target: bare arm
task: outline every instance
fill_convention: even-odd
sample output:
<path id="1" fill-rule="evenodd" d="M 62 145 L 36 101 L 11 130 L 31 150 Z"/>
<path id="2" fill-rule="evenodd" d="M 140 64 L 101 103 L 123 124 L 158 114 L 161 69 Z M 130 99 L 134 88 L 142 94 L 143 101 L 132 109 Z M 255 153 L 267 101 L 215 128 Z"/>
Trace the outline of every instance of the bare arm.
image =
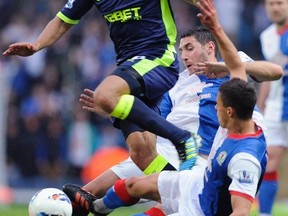
<path id="1" fill-rule="evenodd" d="M 37 51 L 50 46 L 60 39 L 73 25 L 65 23 L 61 19 L 56 16 L 48 23 L 48 24 L 38 38 L 34 43 L 34 45 Z"/>
<path id="2" fill-rule="evenodd" d="M 253 61 L 251 62 L 244 62 L 245 69 L 247 74 L 254 78 L 255 80 L 259 82 L 268 81 L 278 80 L 283 75 L 283 71 L 282 67 L 278 65 L 271 62 L 265 61 Z M 203 74 L 208 76 L 208 78 L 210 73 L 215 74 L 219 77 L 222 77 L 227 75 L 228 71 L 226 64 L 223 62 L 207 62 L 203 63 L 198 63 L 196 67 L 195 68 L 196 74 Z"/>
<path id="3" fill-rule="evenodd" d="M 231 196 L 231 201 L 233 212 L 230 216 L 249 216 L 252 205 L 251 201 L 247 199 L 240 196 L 234 195 Z"/>
<path id="4" fill-rule="evenodd" d="M 197 15 L 203 25 L 207 26 L 211 30 L 215 37 L 222 57 L 224 60 L 231 75 L 231 79 L 237 77 L 244 80 L 247 80 L 247 78 L 244 65 L 241 61 L 236 48 L 224 31 L 218 20 L 218 17 L 216 9 L 212 0 L 198 0 L 197 5 L 201 12 Z"/>
<path id="5" fill-rule="evenodd" d="M 277 80 L 281 78 L 283 74 L 283 70 L 282 67 L 276 64 L 266 61 L 255 61 L 253 62 L 248 62 L 244 63 L 246 71 L 247 74 L 256 78 L 257 81 L 261 82 L 266 81 L 270 81 Z"/>
<path id="6" fill-rule="evenodd" d="M 28 56 L 32 55 L 42 49 L 48 47 L 52 45 L 59 39 L 70 29 L 72 25 L 66 23 L 61 20 L 56 16 L 46 25 L 46 27 L 45 28 L 34 43 L 22 42 L 11 44 L 6 51 L 5 50 L 3 54 L 4 56 L 15 55 L 24 56 Z"/>

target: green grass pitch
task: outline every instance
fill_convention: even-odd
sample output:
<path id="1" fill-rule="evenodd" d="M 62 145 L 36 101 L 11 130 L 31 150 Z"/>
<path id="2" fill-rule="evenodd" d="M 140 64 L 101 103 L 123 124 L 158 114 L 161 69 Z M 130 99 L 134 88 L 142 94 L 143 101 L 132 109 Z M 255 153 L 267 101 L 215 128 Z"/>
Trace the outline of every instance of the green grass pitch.
<path id="1" fill-rule="evenodd" d="M 12 205 L 10 206 L 0 206 L 0 215 L 7 216 L 28 216 L 28 207 L 25 205 Z M 109 215 L 114 216 L 127 216 L 142 212 L 144 210 L 148 208 L 146 207 L 144 208 L 140 206 L 136 206 L 138 207 L 130 207 L 118 209 Z M 288 206 L 284 204 L 277 203 L 274 208 L 274 210 L 273 215 L 278 216 L 287 216 L 288 214 Z M 253 209 L 251 213 L 251 216 L 257 216 L 257 207 L 253 207 Z M 92 216 L 92 214 L 88 215 L 90 216 L 91 215 Z"/>

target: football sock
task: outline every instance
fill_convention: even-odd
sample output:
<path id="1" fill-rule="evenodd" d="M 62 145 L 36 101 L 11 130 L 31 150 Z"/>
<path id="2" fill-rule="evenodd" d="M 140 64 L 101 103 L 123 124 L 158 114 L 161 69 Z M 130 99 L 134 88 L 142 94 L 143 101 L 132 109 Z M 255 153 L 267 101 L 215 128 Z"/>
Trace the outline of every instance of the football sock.
<path id="1" fill-rule="evenodd" d="M 143 171 L 145 175 L 150 175 L 148 174 L 156 173 L 160 172 L 164 170 L 176 170 L 167 160 L 166 158 L 159 154 L 147 167 L 144 171 Z"/>
<path id="2" fill-rule="evenodd" d="M 278 178 L 276 170 L 275 172 L 267 173 L 265 173 L 262 183 L 260 187 L 258 195 L 259 203 L 259 207 L 260 213 L 270 215 L 272 215 L 272 212 L 273 206 L 276 196 L 278 189 Z"/>
<path id="3" fill-rule="evenodd" d="M 130 206 L 136 204 L 139 200 L 139 198 L 135 198 L 129 195 L 129 194 L 125 186 L 125 179 L 121 179 L 121 180 L 116 181 L 113 187 L 108 190 L 106 194 L 103 198 L 103 202 L 106 207 L 110 209 L 113 209 L 124 206 Z M 95 209 L 96 211 L 98 210 L 96 209 Z"/>
<path id="4" fill-rule="evenodd" d="M 145 130 L 149 131 L 160 136 L 168 139 L 176 145 L 181 142 L 185 141 L 191 137 L 190 132 L 181 129 L 169 122 L 160 115 L 149 108 L 141 100 L 136 97 L 132 95 L 122 95 L 118 103 L 110 115 L 123 120 L 126 119 L 138 125 Z"/>
<path id="5" fill-rule="evenodd" d="M 154 207 L 153 207 L 148 210 L 142 213 L 140 213 L 132 216 L 165 216 L 165 215 L 161 209 Z"/>

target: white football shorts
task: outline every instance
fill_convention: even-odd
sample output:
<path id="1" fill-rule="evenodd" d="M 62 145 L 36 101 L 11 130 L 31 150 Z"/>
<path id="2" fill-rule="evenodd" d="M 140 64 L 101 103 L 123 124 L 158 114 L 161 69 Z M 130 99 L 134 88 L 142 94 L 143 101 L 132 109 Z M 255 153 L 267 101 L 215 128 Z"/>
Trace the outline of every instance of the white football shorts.
<path id="1" fill-rule="evenodd" d="M 274 121 L 276 122 L 270 121 L 266 121 L 267 131 L 265 131 L 266 137 L 267 146 L 282 146 L 286 148 L 288 148 L 288 142 L 287 138 L 288 130 L 288 122 L 282 122 Z"/>
<path id="2" fill-rule="evenodd" d="M 202 192 L 204 172 L 208 161 L 198 156 L 196 164 L 191 170 L 177 171 L 164 171 L 159 174 L 158 183 L 158 190 L 160 194 L 162 203 L 163 209 L 166 215 L 170 215 L 177 216 L 175 215 L 184 216 L 204 216 L 199 203 L 198 195 Z"/>

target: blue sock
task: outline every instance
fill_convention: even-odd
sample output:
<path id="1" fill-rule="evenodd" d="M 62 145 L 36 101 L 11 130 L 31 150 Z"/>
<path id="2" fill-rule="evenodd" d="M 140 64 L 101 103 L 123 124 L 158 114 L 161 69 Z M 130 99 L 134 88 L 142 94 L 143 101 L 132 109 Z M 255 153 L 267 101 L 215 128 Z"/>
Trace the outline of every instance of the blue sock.
<path id="1" fill-rule="evenodd" d="M 191 134 L 187 131 L 181 129 L 169 122 L 160 115 L 154 111 L 148 108 L 147 107 L 141 100 L 135 97 L 135 100 L 131 110 L 129 114 L 126 119 L 139 125 L 143 129 L 151 132 L 168 139 L 173 143 L 177 145 L 179 143 L 183 141 L 185 141 L 191 137 Z"/>
<path id="2" fill-rule="evenodd" d="M 110 209 L 114 209 L 120 207 L 125 206 L 125 203 L 118 197 L 113 188 L 110 188 L 107 192 L 105 196 L 103 197 L 103 201 L 106 207 Z"/>
<path id="3" fill-rule="evenodd" d="M 272 214 L 273 204 L 274 204 L 278 189 L 278 180 L 276 171 L 271 173 L 265 173 L 265 175 L 259 190 L 258 196 L 259 202 L 259 207 L 260 213 L 269 214 L 273 215 Z"/>
<path id="4" fill-rule="evenodd" d="M 107 208 L 112 209 L 113 209 L 124 206 L 130 206 L 136 204 L 139 200 L 139 198 L 135 198 L 129 195 L 129 194 L 126 189 L 125 184 L 125 179 L 122 179 L 115 182 L 114 186 L 107 191 L 105 196 L 103 198 L 103 202 Z"/>

